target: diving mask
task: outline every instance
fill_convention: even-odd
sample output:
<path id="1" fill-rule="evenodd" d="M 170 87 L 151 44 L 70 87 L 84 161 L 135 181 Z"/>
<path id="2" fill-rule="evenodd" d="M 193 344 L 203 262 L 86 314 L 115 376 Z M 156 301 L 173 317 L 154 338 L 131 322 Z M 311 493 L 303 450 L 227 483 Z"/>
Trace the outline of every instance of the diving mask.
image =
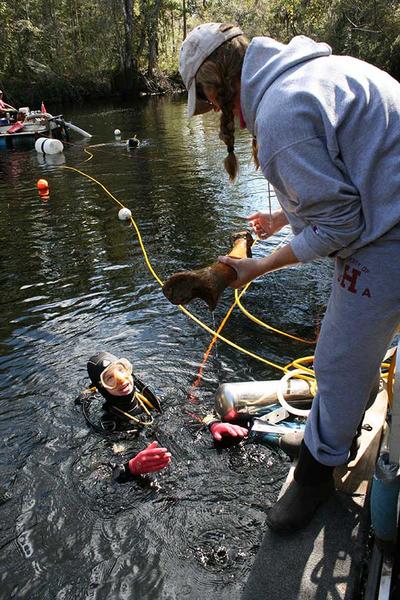
<path id="1" fill-rule="evenodd" d="M 125 381 L 129 380 L 130 382 L 132 379 L 133 366 L 126 358 L 122 358 L 110 364 L 107 368 L 103 370 L 100 376 L 100 380 L 101 384 L 105 389 L 112 390 L 116 388 Z"/>

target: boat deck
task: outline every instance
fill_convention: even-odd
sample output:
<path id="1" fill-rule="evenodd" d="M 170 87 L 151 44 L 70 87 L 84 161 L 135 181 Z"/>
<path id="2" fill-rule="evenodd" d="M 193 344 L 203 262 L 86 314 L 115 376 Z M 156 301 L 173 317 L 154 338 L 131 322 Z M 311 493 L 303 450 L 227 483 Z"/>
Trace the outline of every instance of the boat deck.
<path id="1" fill-rule="evenodd" d="M 372 427 L 370 431 L 363 429 L 361 437 L 361 446 L 355 461 L 336 473 L 337 494 L 318 510 L 317 514 L 307 528 L 294 534 L 286 535 L 277 534 L 266 528 L 263 540 L 242 595 L 242 600 L 346 600 L 358 598 L 361 583 L 362 567 L 366 558 L 366 548 L 369 531 L 369 512 L 368 495 L 370 483 L 379 449 L 382 430 L 385 421 L 387 401 L 386 391 L 381 391 L 372 407 L 366 412 L 364 423 Z M 294 474 L 292 468 L 282 489 L 281 495 Z"/>

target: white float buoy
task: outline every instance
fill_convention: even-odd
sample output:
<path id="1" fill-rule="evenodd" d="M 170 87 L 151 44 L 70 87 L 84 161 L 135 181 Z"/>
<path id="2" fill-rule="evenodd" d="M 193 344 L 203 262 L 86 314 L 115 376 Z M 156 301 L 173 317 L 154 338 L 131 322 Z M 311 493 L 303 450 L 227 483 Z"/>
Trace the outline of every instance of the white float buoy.
<path id="1" fill-rule="evenodd" d="M 131 210 L 127 208 L 121 208 L 118 213 L 118 217 L 121 221 L 130 219 L 132 216 Z"/>
<path id="2" fill-rule="evenodd" d="M 63 152 L 64 147 L 62 142 L 57 139 L 48 138 L 44 137 L 41 137 L 36 140 L 35 145 L 35 150 L 39 153 L 52 155 L 50 154 L 57 154 Z"/>
<path id="3" fill-rule="evenodd" d="M 121 131 L 119 129 L 115 129 L 114 131 L 114 135 L 117 136 L 121 135 Z"/>

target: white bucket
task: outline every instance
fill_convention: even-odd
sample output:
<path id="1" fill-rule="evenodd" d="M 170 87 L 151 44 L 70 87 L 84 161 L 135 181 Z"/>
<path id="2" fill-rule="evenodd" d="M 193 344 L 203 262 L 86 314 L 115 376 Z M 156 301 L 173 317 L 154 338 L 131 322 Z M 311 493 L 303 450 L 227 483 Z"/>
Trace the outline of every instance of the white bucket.
<path id="1" fill-rule="evenodd" d="M 35 149 L 38 153 L 49 154 L 54 154 L 61 153 L 64 148 L 63 144 L 60 140 L 49 138 L 41 137 L 36 140 L 35 145 Z"/>

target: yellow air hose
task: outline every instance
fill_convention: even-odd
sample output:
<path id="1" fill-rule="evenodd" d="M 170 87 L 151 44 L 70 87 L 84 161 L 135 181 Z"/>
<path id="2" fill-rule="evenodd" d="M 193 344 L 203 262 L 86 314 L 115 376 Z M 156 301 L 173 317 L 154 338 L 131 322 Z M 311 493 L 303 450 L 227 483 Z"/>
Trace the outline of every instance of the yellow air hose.
<path id="1" fill-rule="evenodd" d="M 211 335 L 212 335 L 239 351 L 276 369 L 286 372 L 286 368 L 244 348 L 218 333 L 212 329 L 183 306 L 179 304 L 179 309 L 191 319 Z M 151 274 L 162 288 L 163 282 L 157 274 L 151 264 L 141 236 L 139 228 L 134 219 L 130 216 L 130 220 L 137 236 L 140 247 L 147 267 Z M 116 204 L 122 208 L 126 208 L 104 185 L 95 178 L 77 168 L 64 165 L 62 168 L 73 171 L 92 181 L 102 189 Z"/>
<path id="2" fill-rule="evenodd" d="M 315 374 L 313 368 L 304 365 L 313 364 L 314 356 L 308 356 L 296 359 L 286 365 L 281 365 L 270 360 L 237 344 L 226 337 L 222 336 L 220 332 L 226 323 L 236 304 L 242 312 L 251 320 L 261 326 L 280 335 L 287 337 L 296 341 L 308 344 L 315 344 L 317 340 L 307 340 L 282 331 L 267 324 L 256 317 L 244 308 L 240 301 L 241 296 L 245 293 L 252 282 L 249 282 L 240 293 L 235 289 L 235 300 L 229 309 L 216 332 L 182 305 L 177 307 L 193 321 L 213 337 L 211 342 L 204 356 L 203 362 L 199 370 L 199 377 L 213 345 L 217 339 L 230 346 L 236 350 L 262 363 L 281 371 L 284 375 L 292 370 L 296 370 L 296 377 L 309 381 L 311 384 L 311 391 L 314 396 L 316 392 L 316 385 Z M 163 282 L 157 274 L 152 266 L 145 248 L 139 228 L 133 217 L 131 215 L 130 220 L 135 232 L 147 267 L 150 273 L 162 288 Z M 63 165 L 62 168 L 75 172 L 95 183 L 121 208 L 126 208 L 123 203 L 116 198 L 107 188 L 107 187 L 95 178 L 77 168 Z M 390 363 L 382 363 L 382 368 L 389 369 L 393 359 Z M 86 149 L 84 151 L 90 155 L 86 162 L 93 158 L 93 154 Z M 387 374 L 382 377 L 387 380 Z"/>

